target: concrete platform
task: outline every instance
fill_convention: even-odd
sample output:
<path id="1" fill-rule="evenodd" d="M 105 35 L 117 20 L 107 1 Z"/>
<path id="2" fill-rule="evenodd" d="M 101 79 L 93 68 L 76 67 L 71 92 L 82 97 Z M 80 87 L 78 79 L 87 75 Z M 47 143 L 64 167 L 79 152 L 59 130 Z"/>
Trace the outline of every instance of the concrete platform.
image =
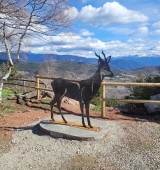
<path id="1" fill-rule="evenodd" d="M 88 127 L 89 128 L 84 128 L 82 125 L 82 120 L 81 116 L 69 115 L 64 115 L 64 116 L 68 123 L 69 121 L 68 125 L 64 124 L 64 123 L 62 124 L 56 121 L 56 122 L 50 120 L 50 118 L 45 119 L 40 122 L 39 125 L 41 131 L 55 138 L 63 138 L 73 140 L 78 140 L 82 141 L 83 140 L 87 141 L 92 140 L 97 140 L 102 138 L 107 135 L 108 131 L 109 127 L 108 129 L 107 122 L 105 121 L 99 120 L 91 118 L 90 119 L 91 123 L 94 128 L 93 129 Z M 57 120 L 62 120 L 61 116 L 56 114 L 54 118 Z M 85 122 L 87 126 L 87 120 L 85 117 Z M 72 125 L 69 124 L 71 123 Z M 77 126 L 78 124 L 78 128 Z"/>

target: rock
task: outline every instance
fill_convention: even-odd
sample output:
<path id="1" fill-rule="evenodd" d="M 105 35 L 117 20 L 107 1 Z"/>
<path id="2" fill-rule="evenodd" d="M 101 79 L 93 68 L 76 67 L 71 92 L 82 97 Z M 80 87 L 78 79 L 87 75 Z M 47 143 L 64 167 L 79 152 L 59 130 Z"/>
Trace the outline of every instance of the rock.
<path id="1" fill-rule="evenodd" d="M 145 103 L 144 105 L 146 108 L 148 113 L 160 112 L 160 104 L 159 104 Z M 160 100 L 160 94 L 158 94 L 153 96 L 149 99 L 152 100 Z"/>
<path id="2" fill-rule="evenodd" d="M 34 90 L 26 93 L 25 92 L 26 98 L 30 99 L 38 97 L 37 96 L 37 92 L 38 91 Z"/>
<path id="3" fill-rule="evenodd" d="M 126 113 L 130 110 L 124 106 L 118 106 L 116 107 L 115 108 L 117 112 L 119 112 Z"/>
<path id="4" fill-rule="evenodd" d="M 18 98 L 14 95 L 16 94 L 10 94 L 7 99 L 10 100 L 14 100 Z"/>
<path id="5" fill-rule="evenodd" d="M 29 100 L 34 99 L 38 98 L 37 97 L 37 90 L 33 90 L 33 91 L 26 92 L 22 94 L 14 94 L 8 95 L 10 96 L 6 99 L 11 100 L 17 100 L 17 103 L 20 104 L 24 103 L 25 102 L 29 99 Z"/>
<path id="6" fill-rule="evenodd" d="M 54 96 L 54 92 L 42 91 L 41 96 L 42 94 L 42 98 L 48 97 L 51 98 L 55 97 Z"/>

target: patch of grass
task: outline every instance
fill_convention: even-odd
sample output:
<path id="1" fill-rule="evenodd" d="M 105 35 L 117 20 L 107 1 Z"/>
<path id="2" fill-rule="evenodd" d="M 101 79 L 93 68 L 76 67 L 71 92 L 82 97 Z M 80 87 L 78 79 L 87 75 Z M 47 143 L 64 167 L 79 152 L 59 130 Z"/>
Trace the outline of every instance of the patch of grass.
<path id="1" fill-rule="evenodd" d="M 21 105 L 21 107 L 20 107 L 15 111 L 18 111 L 22 113 L 24 113 L 28 112 L 28 110 L 25 105 Z"/>
<path id="2" fill-rule="evenodd" d="M 4 137 L 0 139 L 0 155 L 5 153 L 9 152 L 11 146 L 10 143 L 11 139 L 10 138 L 6 138 Z"/>
<path id="3" fill-rule="evenodd" d="M 96 111 L 101 111 L 101 105 L 98 105 L 96 106 L 91 110 Z"/>
<path id="4" fill-rule="evenodd" d="M 14 113 L 15 109 L 12 105 L 8 105 L 3 103 L 0 103 L 0 118 L 4 116 L 6 114 L 10 113 Z"/>
<path id="5" fill-rule="evenodd" d="M 42 104 L 50 104 L 51 100 L 52 99 L 43 99 Z"/>
<path id="6" fill-rule="evenodd" d="M 121 103 L 113 101 L 107 101 L 106 104 L 107 108 L 108 107 L 120 106 L 121 104 Z M 111 99 L 117 99 L 117 97 L 113 96 L 112 95 Z"/>
<path id="7" fill-rule="evenodd" d="M 43 101 L 41 102 L 44 108 L 49 109 L 50 109 L 50 105 L 51 99 L 43 99 Z"/>
<path id="8" fill-rule="evenodd" d="M 159 167 L 160 163 L 160 161 L 159 161 L 155 163 L 155 167 Z"/>
<path id="9" fill-rule="evenodd" d="M 140 151 L 145 151 L 143 150 L 149 151 L 153 150 L 155 147 L 155 145 L 151 143 L 147 142 L 142 142 L 138 141 L 140 142 L 136 142 L 134 143 L 129 145 L 129 148 L 131 152 L 135 152 L 139 150 Z"/>
<path id="10" fill-rule="evenodd" d="M 2 98 L 6 98 L 11 94 L 16 94 L 23 93 L 23 91 L 21 90 L 15 89 L 17 90 L 13 89 L 7 88 L 5 89 L 3 89 L 2 92 Z"/>
<path id="11" fill-rule="evenodd" d="M 95 161 L 97 161 L 97 157 L 85 155 L 78 155 L 74 157 L 68 161 L 67 162 L 61 169 L 70 170 L 97 170 L 98 168 L 98 163 Z"/>
<path id="12" fill-rule="evenodd" d="M 16 106 L 15 101 L 9 100 L 10 101 L 6 100 L 5 103 L 0 103 L 0 118 L 4 117 L 6 114 L 11 114 L 17 112 L 19 112 L 24 113 L 28 111 L 28 110 L 25 104 L 21 105 L 17 105 Z"/>
<path id="13" fill-rule="evenodd" d="M 91 105 L 92 104 L 96 106 L 91 110 L 96 111 L 100 111 L 101 109 L 101 105 L 100 101 L 94 99 L 91 101 Z M 107 107 L 113 107 L 121 105 L 122 104 L 114 101 L 107 101 L 105 105 Z M 117 99 L 115 97 L 111 97 L 111 99 Z"/>
<path id="14" fill-rule="evenodd" d="M 91 99 L 91 104 L 95 105 L 95 107 L 91 110 L 96 111 L 100 111 L 101 109 L 101 105 L 100 101 L 93 99 L 92 101 Z"/>
<path id="15" fill-rule="evenodd" d="M 32 104 L 30 101 L 31 105 L 32 106 L 29 106 L 25 103 L 27 102 L 22 101 L 22 102 L 20 101 L 21 104 L 16 104 L 16 100 L 8 100 L 4 99 L 2 103 L 0 103 L 0 118 L 4 117 L 5 115 L 15 113 L 15 112 L 24 113 L 28 112 L 30 109 L 37 110 L 43 109 L 44 110 L 49 110 L 50 108 L 50 104 L 49 106 L 50 100 L 51 99 L 46 99 L 41 103 L 43 104 L 34 102 Z M 56 108 L 55 106 L 54 108 Z"/>

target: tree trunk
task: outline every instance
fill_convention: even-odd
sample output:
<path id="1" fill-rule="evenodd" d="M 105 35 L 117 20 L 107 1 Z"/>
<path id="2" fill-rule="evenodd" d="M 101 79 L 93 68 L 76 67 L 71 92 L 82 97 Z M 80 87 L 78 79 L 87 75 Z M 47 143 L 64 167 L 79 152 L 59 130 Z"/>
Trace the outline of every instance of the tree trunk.
<path id="1" fill-rule="evenodd" d="M 7 80 L 11 72 L 11 65 L 7 70 L 5 74 L 1 77 L 0 82 L 0 104 L 2 101 L 2 93 L 4 81 Z"/>

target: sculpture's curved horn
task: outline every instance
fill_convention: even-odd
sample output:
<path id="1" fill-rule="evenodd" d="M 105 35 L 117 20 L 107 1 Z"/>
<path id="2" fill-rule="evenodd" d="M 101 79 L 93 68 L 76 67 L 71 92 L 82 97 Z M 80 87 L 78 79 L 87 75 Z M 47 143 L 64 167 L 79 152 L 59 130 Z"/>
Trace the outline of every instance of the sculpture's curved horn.
<path id="1" fill-rule="evenodd" d="M 99 61 L 104 62 L 100 56 L 101 55 L 98 55 L 95 51 L 95 55 L 99 58 Z"/>
<path id="2" fill-rule="evenodd" d="M 106 57 L 104 52 L 103 51 L 102 49 L 102 53 L 105 59 L 106 62 Z"/>

